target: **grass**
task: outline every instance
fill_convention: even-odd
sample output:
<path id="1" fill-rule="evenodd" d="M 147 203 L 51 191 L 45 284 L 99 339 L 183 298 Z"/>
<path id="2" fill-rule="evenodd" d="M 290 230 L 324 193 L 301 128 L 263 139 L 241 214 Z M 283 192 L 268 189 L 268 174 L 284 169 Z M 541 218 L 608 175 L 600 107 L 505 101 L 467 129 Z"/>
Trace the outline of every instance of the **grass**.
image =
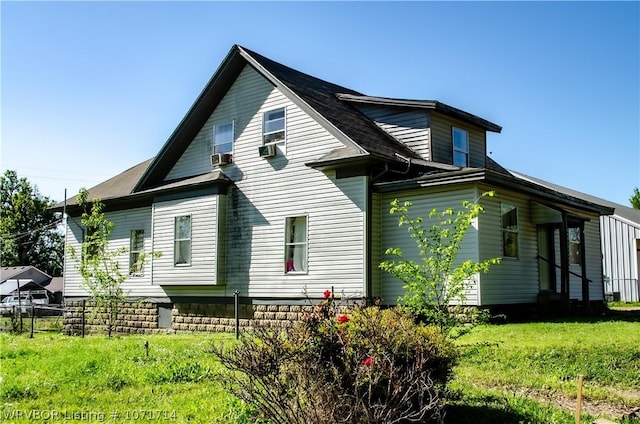
<path id="1" fill-rule="evenodd" d="M 45 420 L 47 411 L 53 411 L 61 417 L 90 416 L 90 421 L 131 422 L 154 421 L 239 423 L 248 422 L 248 409 L 225 391 L 219 377 L 220 366 L 208 351 L 212 342 L 229 342 L 230 335 L 211 335 L 133 336 L 109 338 L 98 336 L 84 338 L 37 334 L 33 339 L 23 336 L 0 334 L 1 385 L 0 392 L 0 422 L 35 422 L 34 413 Z M 148 357 L 145 348 L 145 342 L 149 342 Z"/>
<path id="2" fill-rule="evenodd" d="M 635 309 L 640 308 L 640 302 L 627 302 L 617 301 L 615 302 L 608 302 L 607 305 L 608 307 L 618 309 Z"/>
<path id="3" fill-rule="evenodd" d="M 513 414 L 519 410 L 526 422 L 572 422 L 571 418 L 553 406 L 559 403 L 574 407 L 577 394 L 577 381 L 579 374 L 585 377 L 583 393 L 586 402 L 602 406 L 607 404 L 594 414 L 614 418 L 618 411 L 629 410 L 640 403 L 640 323 L 633 320 L 616 320 L 608 321 L 510 324 L 499 326 L 480 326 L 459 340 L 464 354 L 456 370 L 456 378 L 452 387 L 460 394 L 462 400 L 453 404 L 475 405 L 480 404 L 493 405 L 504 413 Z M 485 422 L 476 419 L 472 422 Z"/>
<path id="4" fill-rule="evenodd" d="M 74 421 L 133 422 L 164 421 L 198 423 L 229 423 L 242 424 L 251 422 L 250 409 L 224 390 L 220 365 L 208 351 L 212 343 L 233 343 L 232 335 L 222 334 L 128 336 L 109 338 L 94 335 L 86 338 L 37 333 L 34 338 L 0 333 L 0 422 L 46 422 L 55 412 L 60 420 Z M 512 324 L 477 327 L 458 341 L 464 354 L 456 368 L 456 376 L 451 385 L 452 395 L 447 407 L 446 424 L 521 423 L 573 423 L 577 375 L 585 375 L 584 395 L 586 404 L 611 405 L 621 410 L 640 403 L 640 322 L 620 316 L 613 320 L 570 322 Z M 589 412 L 582 417 L 585 424 L 597 416 L 619 419 L 619 413 Z M 564 408 L 558 407 L 558 399 L 565 400 Z M 145 346 L 146 341 L 149 345 L 148 356 Z"/>

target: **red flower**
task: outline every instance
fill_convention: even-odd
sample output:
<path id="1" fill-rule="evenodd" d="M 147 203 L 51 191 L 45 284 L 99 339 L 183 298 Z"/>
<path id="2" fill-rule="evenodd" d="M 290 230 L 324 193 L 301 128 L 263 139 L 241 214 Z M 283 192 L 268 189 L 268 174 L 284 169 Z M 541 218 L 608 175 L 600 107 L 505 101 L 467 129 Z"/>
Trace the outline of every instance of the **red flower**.
<path id="1" fill-rule="evenodd" d="M 345 323 L 345 322 L 349 321 L 349 317 L 348 316 L 343 314 L 344 315 L 339 315 L 337 318 L 338 323 L 341 324 Z"/>
<path id="2" fill-rule="evenodd" d="M 362 365 L 366 366 L 370 366 L 372 365 L 374 361 L 372 357 L 368 357 L 362 360 Z"/>
<path id="3" fill-rule="evenodd" d="M 327 298 L 331 297 L 331 293 L 332 294 L 331 290 L 325 290 L 323 294 L 325 299 L 329 299 Z"/>

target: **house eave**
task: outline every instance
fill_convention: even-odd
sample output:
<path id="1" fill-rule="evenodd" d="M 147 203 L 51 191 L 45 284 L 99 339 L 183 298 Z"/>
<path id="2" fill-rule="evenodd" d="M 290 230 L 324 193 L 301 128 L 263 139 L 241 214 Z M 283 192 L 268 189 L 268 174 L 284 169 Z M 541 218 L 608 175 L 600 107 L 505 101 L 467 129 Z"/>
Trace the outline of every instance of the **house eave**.
<path id="1" fill-rule="evenodd" d="M 564 194 L 540 185 L 509 175 L 482 168 L 463 168 L 457 171 L 443 172 L 436 172 L 408 180 L 378 183 L 374 185 L 374 191 L 382 193 L 387 193 L 433 187 L 471 183 L 482 183 L 515 191 L 532 196 L 532 198 L 537 199 L 599 215 L 610 215 L 614 212 L 613 208 L 584 200 L 579 198 Z"/>
<path id="2" fill-rule="evenodd" d="M 502 127 L 485 119 L 436 100 L 422 100 L 400 99 L 381 97 L 360 95 L 344 94 L 337 94 L 339 99 L 347 102 L 356 103 L 362 103 L 403 108 L 424 109 L 430 109 L 472 124 L 492 132 L 501 133 Z"/>
<path id="3" fill-rule="evenodd" d="M 136 207 L 142 207 L 151 205 L 158 196 L 163 196 L 200 190 L 210 188 L 216 188 L 218 193 L 226 193 L 227 189 L 233 182 L 222 173 L 216 178 L 211 178 L 192 182 L 188 181 L 199 178 L 203 175 L 166 182 L 161 185 L 143 191 L 116 197 L 99 199 L 104 204 L 107 211 L 121 210 Z M 70 215 L 76 215 L 80 213 L 82 208 L 76 203 L 66 205 L 66 212 Z M 62 211 L 57 204 L 54 210 Z"/>

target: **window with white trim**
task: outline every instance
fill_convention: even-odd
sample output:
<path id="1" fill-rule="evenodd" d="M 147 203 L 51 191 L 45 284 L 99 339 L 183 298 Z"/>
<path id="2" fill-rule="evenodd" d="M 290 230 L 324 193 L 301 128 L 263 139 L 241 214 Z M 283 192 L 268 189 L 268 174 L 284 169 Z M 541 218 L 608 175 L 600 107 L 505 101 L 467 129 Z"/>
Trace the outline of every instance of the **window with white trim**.
<path id="1" fill-rule="evenodd" d="M 268 111 L 263 114 L 263 144 L 280 144 L 285 142 L 286 134 L 285 111 L 285 107 L 279 108 Z"/>
<path id="2" fill-rule="evenodd" d="M 461 167 L 467 167 L 469 162 L 469 139 L 468 132 L 459 128 L 453 127 L 452 130 L 453 152 L 453 165 Z"/>
<path id="3" fill-rule="evenodd" d="M 144 248 L 144 230 L 131 230 L 130 234 L 129 273 L 130 276 L 144 276 L 144 264 L 143 260 Z"/>
<path id="4" fill-rule="evenodd" d="M 234 121 L 232 121 L 227 123 L 215 125 L 213 131 L 213 153 L 216 154 L 223 153 L 227 153 L 231 154 L 233 152 L 234 136 Z"/>
<path id="5" fill-rule="evenodd" d="M 285 251 L 285 273 L 307 272 L 307 216 L 298 216 L 296 217 L 290 217 L 286 218 Z"/>
<path id="6" fill-rule="evenodd" d="M 503 257 L 518 258 L 518 210 L 516 206 L 505 204 L 501 204 L 502 237 L 503 243 Z"/>
<path id="7" fill-rule="evenodd" d="M 191 215 L 175 216 L 174 227 L 174 265 L 181 266 L 190 265 L 191 261 Z"/>

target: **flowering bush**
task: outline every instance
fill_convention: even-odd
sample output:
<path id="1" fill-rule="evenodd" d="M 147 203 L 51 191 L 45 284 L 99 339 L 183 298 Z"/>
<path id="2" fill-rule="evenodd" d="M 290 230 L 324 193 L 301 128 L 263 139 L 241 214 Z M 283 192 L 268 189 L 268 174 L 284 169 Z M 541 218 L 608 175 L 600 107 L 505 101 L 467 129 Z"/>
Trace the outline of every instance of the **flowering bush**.
<path id="1" fill-rule="evenodd" d="M 240 398 L 254 405 L 262 418 L 278 423 L 364 423 L 439 422 L 441 418 L 441 401 L 445 385 L 450 377 L 456 354 L 453 346 L 439 328 L 416 324 L 412 316 L 398 309 L 360 308 L 352 307 L 347 311 L 334 300 L 332 293 L 324 292 L 324 300 L 297 325 L 278 331 L 260 328 L 229 349 L 216 348 L 214 352 L 231 373 L 224 380 L 231 382 L 231 389 Z"/>

